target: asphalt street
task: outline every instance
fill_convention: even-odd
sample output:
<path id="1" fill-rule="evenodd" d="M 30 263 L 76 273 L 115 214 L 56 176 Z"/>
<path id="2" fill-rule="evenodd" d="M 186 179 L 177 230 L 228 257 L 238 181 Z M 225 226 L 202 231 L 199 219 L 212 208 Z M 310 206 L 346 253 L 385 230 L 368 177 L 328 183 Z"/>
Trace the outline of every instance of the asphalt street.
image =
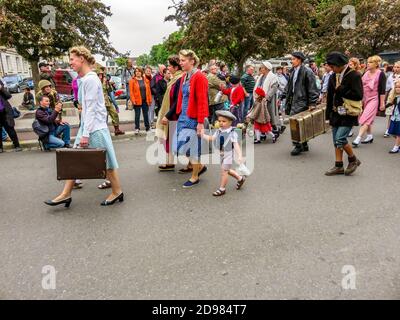
<path id="1" fill-rule="evenodd" d="M 353 177 L 326 177 L 323 173 L 333 165 L 333 151 L 330 133 L 310 142 L 311 151 L 297 158 L 290 157 L 291 143 L 287 132 L 276 145 L 268 144 L 256 146 L 255 172 L 241 191 L 236 191 L 232 180 L 225 198 L 212 198 L 219 181 L 219 167 L 215 165 L 205 174 L 200 185 L 190 191 L 180 188 L 187 177 L 174 173 L 160 173 L 145 161 L 148 144 L 144 137 L 115 143 L 123 188 L 126 196 L 125 202 L 109 208 L 100 207 L 108 192 L 96 189 L 100 181 L 85 181 L 84 189 L 73 193 L 73 202 L 70 209 L 45 207 L 43 201 L 53 197 L 62 189 L 62 183 L 56 181 L 55 154 L 36 151 L 0 154 L 0 299 L 396 299 L 400 298 L 400 214 L 398 196 L 400 155 L 388 155 L 394 140 L 383 138 L 384 119 L 378 119 L 374 144 L 360 147 L 356 152 L 363 164 Z M 48 291 L 42 287 L 43 266 L 53 266 L 56 271 L 56 288 Z M 351 266 L 356 272 L 353 290 L 347 290 L 342 285 L 344 266 Z"/>

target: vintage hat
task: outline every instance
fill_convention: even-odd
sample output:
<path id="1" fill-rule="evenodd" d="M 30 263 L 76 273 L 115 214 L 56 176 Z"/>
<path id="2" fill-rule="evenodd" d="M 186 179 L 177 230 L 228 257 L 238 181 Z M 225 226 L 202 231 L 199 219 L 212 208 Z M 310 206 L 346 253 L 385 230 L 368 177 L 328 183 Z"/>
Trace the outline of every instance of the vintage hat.
<path id="1" fill-rule="evenodd" d="M 346 65 L 349 61 L 349 58 L 344 54 L 343 53 L 334 51 L 334 52 L 329 53 L 326 60 L 328 65 L 339 66 L 339 67 L 342 66 Z"/>
<path id="2" fill-rule="evenodd" d="M 219 116 L 229 119 L 233 121 L 236 121 L 237 120 L 236 116 L 231 113 L 230 111 L 224 110 L 218 110 L 220 111 L 216 111 L 216 115 Z"/>
<path id="3" fill-rule="evenodd" d="M 302 60 L 303 61 L 307 60 L 306 59 L 305 55 L 301 52 L 293 52 L 292 55 L 293 56 L 297 58 Z"/>
<path id="4" fill-rule="evenodd" d="M 258 96 L 265 97 L 266 95 L 265 91 L 260 87 L 258 87 L 255 91 L 255 92 Z"/>
<path id="5" fill-rule="evenodd" d="M 271 71 L 272 69 L 273 71 L 273 67 L 272 64 L 268 61 L 264 61 L 260 64 L 266 68 Z"/>
<path id="6" fill-rule="evenodd" d="M 38 86 L 40 90 L 41 90 L 46 87 L 48 86 L 52 86 L 51 82 L 47 80 L 41 80 L 40 82 L 39 80 Z"/>
<path id="7" fill-rule="evenodd" d="M 238 76 L 232 75 L 231 75 L 229 80 L 231 84 L 235 84 L 233 85 L 239 84 L 240 80 L 241 80 Z"/>

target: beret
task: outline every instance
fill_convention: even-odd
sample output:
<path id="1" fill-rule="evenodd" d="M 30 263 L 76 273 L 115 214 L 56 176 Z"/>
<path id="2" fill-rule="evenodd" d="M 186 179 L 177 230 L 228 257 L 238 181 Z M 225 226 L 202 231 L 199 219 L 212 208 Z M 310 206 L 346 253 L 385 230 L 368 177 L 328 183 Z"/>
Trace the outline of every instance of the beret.
<path id="1" fill-rule="evenodd" d="M 233 121 L 236 121 L 237 119 L 235 115 L 233 115 L 230 111 L 224 110 L 218 110 L 220 111 L 216 111 L 216 115 L 219 116 L 224 117 Z"/>

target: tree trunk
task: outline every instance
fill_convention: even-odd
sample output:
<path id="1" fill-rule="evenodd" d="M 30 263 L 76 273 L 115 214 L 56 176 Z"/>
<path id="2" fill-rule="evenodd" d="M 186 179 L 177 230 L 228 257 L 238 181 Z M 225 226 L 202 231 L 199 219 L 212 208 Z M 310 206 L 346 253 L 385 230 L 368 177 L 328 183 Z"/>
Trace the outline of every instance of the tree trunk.
<path id="1" fill-rule="evenodd" d="M 238 71 L 238 75 L 240 76 L 243 75 L 244 71 L 244 63 L 246 62 L 247 58 L 248 57 L 241 57 L 237 62 Z"/>
<path id="2" fill-rule="evenodd" d="M 32 77 L 34 82 L 35 94 L 38 92 L 38 84 L 40 80 L 40 75 L 38 66 L 39 60 L 34 61 L 32 60 L 29 61 L 31 67 L 32 73 Z"/>

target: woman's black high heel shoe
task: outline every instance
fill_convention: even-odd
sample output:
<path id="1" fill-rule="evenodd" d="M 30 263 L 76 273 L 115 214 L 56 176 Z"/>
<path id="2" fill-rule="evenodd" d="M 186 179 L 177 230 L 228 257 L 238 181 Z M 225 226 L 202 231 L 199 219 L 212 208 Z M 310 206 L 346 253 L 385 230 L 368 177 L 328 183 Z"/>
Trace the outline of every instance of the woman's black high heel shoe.
<path id="1" fill-rule="evenodd" d="M 110 201 L 106 200 L 101 203 L 101 206 L 109 206 L 114 205 L 117 201 L 122 202 L 124 201 L 124 193 L 122 193 L 114 199 Z"/>
<path id="2" fill-rule="evenodd" d="M 46 201 L 44 202 L 46 205 L 54 207 L 54 206 L 58 206 L 64 204 L 66 208 L 69 208 L 71 204 L 72 200 L 72 198 L 67 198 L 69 199 L 65 199 L 58 202 L 54 202 L 51 200 Z"/>

